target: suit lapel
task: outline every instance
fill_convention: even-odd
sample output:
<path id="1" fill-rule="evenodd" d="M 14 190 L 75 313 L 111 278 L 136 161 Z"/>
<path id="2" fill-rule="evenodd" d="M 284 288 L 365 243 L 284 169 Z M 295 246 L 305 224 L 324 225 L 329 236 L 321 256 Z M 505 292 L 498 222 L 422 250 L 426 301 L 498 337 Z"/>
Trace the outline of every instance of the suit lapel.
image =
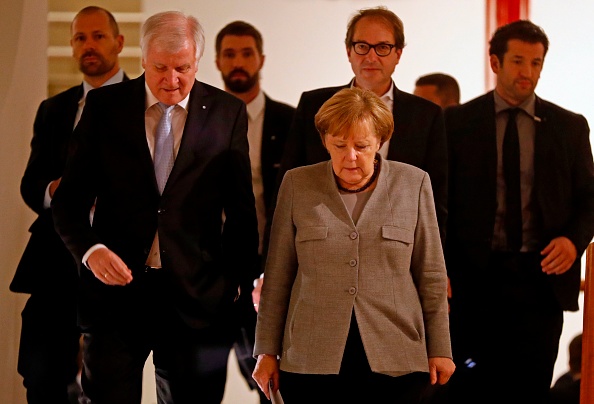
<path id="1" fill-rule="evenodd" d="M 391 210 L 390 204 L 391 204 L 388 184 L 387 179 L 390 174 L 389 167 L 386 160 L 382 159 L 376 185 L 362 211 L 357 224 L 357 229 L 362 230 L 364 226 L 368 228 L 369 226 L 373 227 L 382 226 L 384 224 L 384 215 L 387 210 Z"/>
<path id="2" fill-rule="evenodd" d="M 475 118 L 479 121 L 473 126 L 478 128 L 476 135 L 485 134 L 479 138 L 482 144 L 478 145 L 481 148 L 477 150 L 484 150 L 487 158 L 485 164 L 487 164 L 488 179 L 489 183 L 488 189 L 491 189 L 493 193 L 492 200 L 496 200 L 497 176 L 497 163 L 498 159 L 497 146 L 495 104 L 493 92 L 489 92 L 485 97 L 483 102 L 487 105 L 480 105 L 480 109 L 483 111 L 487 111 L 487 115 L 482 117 L 480 113 L 475 114 Z"/>
<path id="3" fill-rule="evenodd" d="M 276 125 L 274 121 L 276 115 L 270 99 L 265 94 L 264 118 L 263 122 L 261 142 L 261 149 L 260 153 L 261 163 L 262 177 L 266 178 L 266 171 L 271 169 L 274 161 L 272 154 L 273 151 L 271 147 L 275 139 L 273 138 L 276 132 L 275 127 Z"/>
<path id="4" fill-rule="evenodd" d="M 116 114 L 121 114 L 116 121 L 121 125 L 122 131 L 122 136 L 126 137 L 132 145 L 132 150 L 139 150 L 140 163 L 144 171 L 152 173 L 154 181 L 155 192 L 159 192 L 154 174 L 154 168 L 153 161 L 148 144 L 145 123 L 146 101 L 146 92 L 144 74 L 138 78 L 131 81 L 132 91 L 131 96 L 121 101 L 123 107 L 114 109 Z"/>
<path id="5" fill-rule="evenodd" d="M 547 115 L 548 111 L 546 107 L 540 98 L 536 97 L 535 104 L 535 116 L 540 117 L 540 122 L 535 121 L 534 157 L 535 186 L 536 190 L 542 189 L 543 181 L 541 180 L 550 181 L 558 176 L 559 167 L 555 162 L 554 137 L 549 120 Z"/>
<path id="6" fill-rule="evenodd" d="M 333 216 L 350 227 L 354 226 L 354 224 L 351 217 L 337 188 L 331 161 L 330 159 L 326 164 L 326 172 L 323 188 L 325 188 L 322 192 L 328 199 L 326 206 Z"/>
<path id="7" fill-rule="evenodd" d="M 202 130 L 206 121 L 206 118 L 213 104 L 214 100 L 208 93 L 207 89 L 196 80 L 191 91 L 188 106 L 188 112 L 186 122 L 184 128 L 180 145 L 176 159 L 168 180 L 165 190 L 176 181 L 179 175 L 187 167 L 193 165 L 196 160 L 200 158 L 200 154 L 205 152 L 208 153 L 210 139 L 204 135 Z"/>
<path id="8" fill-rule="evenodd" d="M 72 134 L 74 130 L 74 123 L 78 110 L 79 103 L 84 91 L 82 84 L 75 89 L 76 90 L 71 92 L 71 99 L 68 103 L 64 105 L 64 113 L 58 129 L 56 133 L 65 134 L 62 136 L 63 142 L 60 150 L 61 156 L 61 161 L 65 163 L 67 160 L 69 152 L 69 145 L 72 138 Z"/>

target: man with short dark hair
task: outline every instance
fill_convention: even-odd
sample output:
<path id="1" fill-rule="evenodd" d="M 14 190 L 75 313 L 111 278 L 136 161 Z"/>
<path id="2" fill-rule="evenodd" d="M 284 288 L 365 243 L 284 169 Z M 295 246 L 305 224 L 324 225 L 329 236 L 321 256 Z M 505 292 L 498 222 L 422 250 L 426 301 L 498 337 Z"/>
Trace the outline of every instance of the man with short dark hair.
<path id="1" fill-rule="evenodd" d="M 216 38 L 216 64 L 221 74 L 227 92 L 236 96 L 246 103 L 248 116 L 248 139 L 250 147 L 250 156 L 253 190 L 256 202 L 260 240 L 259 249 L 260 260 L 262 267 L 265 260 L 262 254 L 267 216 L 267 211 L 271 209 L 274 190 L 282 153 L 295 108 L 286 104 L 273 100 L 260 88 L 260 72 L 264 64 L 263 41 L 261 33 L 252 25 L 244 21 L 233 21 L 221 29 Z M 234 347 L 241 372 L 251 389 L 258 392 L 262 404 L 269 402 L 252 377 L 256 361 L 253 354 L 257 310 L 259 299 L 253 302 L 251 295 L 253 287 L 241 294 L 239 301 L 241 308 L 239 333 Z"/>
<path id="2" fill-rule="evenodd" d="M 454 77 L 443 73 L 433 73 L 419 77 L 415 83 L 414 94 L 433 102 L 443 108 L 443 109 L 454 105 L 459 105 L 460 101 L 460 91 L 458 83 Z"/>
<path id="3" fill-rule="evenodd" d="M 587 121 L 584 117 L 538 97 L 535 93 L 549 45 L 549 39 L 541 28 L 527 20 L 519 20 L 498 28 L 490 40 L 490 67 L 497 77 L 495 89 L 462 105 L 445 109 L 450 158 L 448 236 L 446 241 L 445 254 L 452 295 L 450 316 L 453 352 L 457 370 L 450 382 L 451 403 L 547 403 L 562 331 L 564 311 L 577 311 L 581 274 L 581 256 L 594 235 L 594 165 Z"/>
<path id="4" fill-rule="evenodd" d="M 580 400 L 581 386 L 582 360 L 582 340 L 583 334 L 579 333 L 573 337 L 568 347 L 569 361 L 568 359 L 569 370 L 558 377 L 551 389 L 550 394 L 550 400 L 549 404 L 579 404 Z"/>
<path id="5" fill-rule="evenodd" d="M 35 120 L 30 156 L 21 184 L 21 193 L 28 206 L 39 215 L 30 228 L 31 236 L 10 286 L 10 291 L 31 294 L 22 314 L 22 326 L 19 352 L 18 371 L 23 377 L 23 383 L 27 390 L 28 403 L 67 403 L 69 394 L 76 396 L 79 389 L 76 379 L 79 368 L 79 347 L 80 331 L 77 325 L 76 296 L 77 286 L 77 270 L 72 257 L 55 231 L 50 204 L 63 174 L 73 129 L 77 124 L 85 104 L 86 95 L 92 89 L 127 80 L 126 76 L 120 67 L 118 57 L 124 45 L 124 39 L 112 14 L 103 8 L 91 6 L 78 11 L 71 24 L 71 43 L 73 57 L 83 75 L 82 83 L 44 101 L 40 104 Z"/>

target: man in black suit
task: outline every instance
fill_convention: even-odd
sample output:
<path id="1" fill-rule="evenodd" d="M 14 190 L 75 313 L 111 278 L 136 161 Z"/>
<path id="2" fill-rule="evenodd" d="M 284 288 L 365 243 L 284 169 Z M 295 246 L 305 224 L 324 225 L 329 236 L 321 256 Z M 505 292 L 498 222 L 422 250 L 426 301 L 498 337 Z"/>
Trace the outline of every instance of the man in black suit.
<path id="1" fill-rule="evenodd" d="M 457 80 L 451 75 L 443 73 L 431 73 L 418 77 L 415 83 L 413 94 L 433 102 L 444 109 L 448 107 L 460 104 L 460 89 Z"/>
<path id="2" fill-rule="evenodd" d="M 141 403 L 143 365 L 152 350 L 159 402 L 187 402 L 220 403 L 224 394 L 228 358 L 237 329 L 237 290 L 247 290 L 257 272 L 257 222 L 251 180 L 245 103 L 235 97 L 195 79 L 204 46 L 204 30 L 194 17 L 172 11 L 154 14 L 143 25 L 141 35 L 143 75 L 137 79 L 90 92 L 81 120 L 74 133 L 74 143 L 62 181 L 53 201 L 54 218 L 57 230 L 79 266 L 81 295 L 78 320 L 84 331 L 84 369 L 82 379 L 84 391 L 94 403 Z M 96 200 L 92 226 L 88 220 L 88 211 Z"/>
<path id="3" fill-rule="evenodd" d="M 393 82 L 391 77 L 401 57 L 405 44 L 403 24 L 399 17 L 384 7 L 377 7 L 359 10 L 349 21 L 345 42 L 347 55 L 355 77 L 349 84 L 337 87 L 322 88 L 303 93 L 297 107 L 294 120 L 286 143 L 278 180 L 278 185 L 288 169 L 328 160 L 329 156 L 322 143 L 314 124 L 314 116 L 324 102 L 341 89 L 353 86 L 372 91 L 385 101 L 393 112 L 395 127 L 393 137 L 379 150 L 383 157 L 417 166 L 430 174 L 442 242 L 445 238 L 445 223 L 447 215 L 447 146 L 442 111 L 440 107 L 431 102 L 398 89 Z"/>
<path id="4" fill-rule="evenodd" d="M 26 204 L 39 215 L 30 228 L 31 235 L 10 286 L 10 291 L 31 294 L 22 314 L 22 325 L 19 352 L 18 371 L 22 375 L 29 403 L 68 403 L 68 390 L 76 392 L 78 384 L 76 379 L 79 368 L 79 345 L 80 333 L 76 319 L 76 303 L 77 277 L 76 266 L 71 255 L 54 229 L 50 203 L 64 171 L 68 147 L 73 129 L 77 123 L 85 103 L 86 95 L 91 89 L 119 82 L 127 78 L 119 66 L 118 57 L 124 43 L 124 39 L 112 14 L 104 9 L 92 6 L 78 12 L 71 25 L 71 44 L 74 58 L 83 74 L 83 83 L 43 101 L 40 105 L 35 120 L 30 157 L 21 184 L 21 193 Z"/>
<path id="5" fill-rule="evenodd" d="M 495 90 L 457 107 L 448 108 L 445 113 L 450 159 L 448 236 L 445 249 L 447 269 L 451 283 L 451 326 L 453 353 L 458 368 L 450 383 L 451 403 L 546 403 L 563 325 L 563 311 L 577 311 L 581 272 L 581 256 L 594 235 L 594 169 L 587 121 L 583 116 L 566 110 L 534 94 L 549 45 L 548 38 L 541 28 L 529 21 L 521 20 L 500 27 L 490 40 L 490 67 L 497 77 Z"/>
<path id="6" fill-rule="evenodd" d="M 216 64 L 222 76 L 226 91 L 234 95 L 246 103 L 248 116 L 248 139 L 249 143 L 253 190 L 256 202 L 260 240 L 259 247 L 260 262 L 262 267 L 265 261 L 262 256 L 263 242 L 268 210 L 271 209 L 274 189 L 283 149 L 295 108 L 286 104 L 273 100 L 262 91 L 260 85 L 260 71 L 264 65 L 263 40 L 261 33 L 252 25 L 243 21 L 233 21 L 221 29 L 217 35 L 215 44 L 216 54 Z M 252 287 L 240 296 L 241 314 L 241 325 L 234 348 L 238 360 L 240 371 L 251 389 L 258 392 L 262 404 L 269 402 L 252 377 L 256 362 L 253 353 L 258 304 L 259 300 L 253 302 L 251 297 Z"/>

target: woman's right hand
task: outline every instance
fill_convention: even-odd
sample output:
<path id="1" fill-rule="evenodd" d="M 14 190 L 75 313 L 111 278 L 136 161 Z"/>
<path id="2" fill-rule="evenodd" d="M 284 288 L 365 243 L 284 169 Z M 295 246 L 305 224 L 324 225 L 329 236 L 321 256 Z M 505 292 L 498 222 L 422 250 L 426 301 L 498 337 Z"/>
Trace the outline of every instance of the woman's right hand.
<path id="1" fill-rule="evenodd" d="M 269 400 L 271 399 L 271 391 L 269 391 L 269 386 L 271 386 L 274 393 L 279 389 L 279 362 L 276 355 L 260 354 L 258 356 L 256 365 L 252 375 L 253 379 L 257 382 L 260 388 Z"/>

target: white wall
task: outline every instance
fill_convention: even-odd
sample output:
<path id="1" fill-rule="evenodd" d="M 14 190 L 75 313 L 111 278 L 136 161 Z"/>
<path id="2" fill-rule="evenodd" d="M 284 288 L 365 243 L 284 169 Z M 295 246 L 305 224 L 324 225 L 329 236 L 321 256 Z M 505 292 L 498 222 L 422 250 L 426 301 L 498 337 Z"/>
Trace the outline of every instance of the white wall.
<path id="1" fill-rule="evenodd" d="M 229 22 L 239 19 L 252 23 L 260 30 L 264 38 L 264 49 L 267 59 L 262 75 L 264 89 L 272 96 L 296 106 L 302 91 L 320 87 L 345 84 L 354 76 L 347 61 L 344 40 L 348 20 L 357 9 L 379 5 L 374 1 L 316 0 L 268 0 L 248 1 L 242 0 L 198 1 L 172 0 L 165 5 L 159 0 L 144 0 L 144 9 L 148 15 L 167 9 L 181 10 L 197 17 L 205 28 L 207 45 L 198 74 L 200 80 L 222 88 L 222 81 L 214 63 L 214 42 L 217 32 Z M 470 94 L 477 95 L 483 90 L 483 59 L 484 47 L 481 39 L 484 28 L 484 3 L 476 0 L 457 0 L 453 2 L 434 0 L 392 0 L 381 3 L 397 13 L 404 22 L 407 46 L 394 76 L 397 85 L 403 90 L 412 91 L 417 75 L 438 70 L 445 71 L 459 77 L 464 99 Z M 460 17 L 464 16 L 464 24 L 460 23 Z M 465 59 L 461 64 L 460 57 Z"/>

